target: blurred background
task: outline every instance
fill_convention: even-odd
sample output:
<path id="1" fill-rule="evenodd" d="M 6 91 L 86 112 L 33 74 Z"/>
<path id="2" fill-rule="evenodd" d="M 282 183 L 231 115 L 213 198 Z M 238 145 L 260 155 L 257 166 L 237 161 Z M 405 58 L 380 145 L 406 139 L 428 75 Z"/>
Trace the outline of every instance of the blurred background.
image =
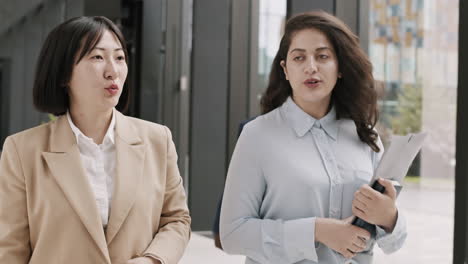
<path id="1" fill-rule="evenodd" d="M 425 145 L 410 169 L 399 201 L 400 209 L 407 217 L 409 236 L 405 247 L 393 255 L 385 256 L 376 248 L 376 263 L 452 263 L 453 259 L 457 100 L 459 47 L 459 0 L 99 0 L 0 0 L 0 145 L 8 135 L 49 121 L 50 117 L 35 110 L 32 104 L 32 87 L 37 57 L 43 42 L 49 31 L 61 22 L 76 16 L 104 15 L 117 23 L 128 41 L 129 57 L 129 69 L 128 82 L 132 96 L 128 115 L 167 125 L 171 128 L 179 155 L 179 166 L 188 196 L 195 234 L 184 258 L 184 263 L 234 263 L 242 263 L 244 258 L 228 256 L 214 247 L 211 236 L 217 205 L 221 197 L 230 156 L 235 146 L 239 122 L 260 114 L 259 101 L 267 85 L 269 71 L 280 41 L 286 19 L 295 14 L 316 9 L 322 9 L 338 16 L 359 36 L 362 48 L 367 52 L 373 64 L 381 114 L 378 129 L 385 145 L 389 144 L 392 135 L 426 131 L 429 135 Z"/>

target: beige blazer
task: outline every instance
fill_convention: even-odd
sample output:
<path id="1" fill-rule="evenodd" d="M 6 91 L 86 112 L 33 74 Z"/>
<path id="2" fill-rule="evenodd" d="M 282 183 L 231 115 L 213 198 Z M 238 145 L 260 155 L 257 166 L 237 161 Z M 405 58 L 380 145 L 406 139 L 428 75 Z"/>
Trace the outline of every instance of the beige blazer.
<path id="1" fill-rule="evenodd" d="M 176 264 L 182 255 L 190 237 L 190 218 L 182 182 L 177 165 L 177 156 L 169 129 L 160 125 L 129 117 L 116 112 L 116 174 L 114 180 L 114 189 L 107 229 L 103 230 L 102 224 L 92 190 L 83 169 L 75 137 L 65 116 L 60 117 L 55 121 L 22 132 L 6 138 L 0 162 L 0 263 L 11 264 L 119 264 L 137 256 L 152 255 L 160 258 L 167 264 Z"/>

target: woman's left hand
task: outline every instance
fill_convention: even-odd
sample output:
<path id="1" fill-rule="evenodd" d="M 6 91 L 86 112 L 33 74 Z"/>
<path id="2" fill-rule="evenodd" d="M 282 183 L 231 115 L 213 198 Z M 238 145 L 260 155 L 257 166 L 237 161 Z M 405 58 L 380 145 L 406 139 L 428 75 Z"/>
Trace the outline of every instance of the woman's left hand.
<path id="1" fill-rule="evenodd" d="M 139 257 L 130 260 L 125 263 L 126 264 L 160 264 L 162 263 L 158 260 L 148 257 Z"/>
<path id="2" fill-rule="evenodd" d="M 397 194 L 395 188 L 391 182 L 382 178 L 379 178 L 379 183 L 385 187 L 385 191 L 383 194 L 374 190 L 368 185 L 364 185 L 355 193 L 352 205 L 352 211 L 354 215 L 369 223 L 380 226 L 388 233 L 392 232 L 396 223 L 397 217 L 397 209 L 395 203 Z"/>

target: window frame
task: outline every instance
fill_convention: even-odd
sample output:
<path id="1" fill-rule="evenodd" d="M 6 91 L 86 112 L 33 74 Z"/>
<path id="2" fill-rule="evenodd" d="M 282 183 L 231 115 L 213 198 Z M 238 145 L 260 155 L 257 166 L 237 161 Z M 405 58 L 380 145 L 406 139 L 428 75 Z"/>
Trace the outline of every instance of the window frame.
<path id="1" fill-rule="evenodd" d="M 468 7 L 465 1 L 459 1 L 459 45 L 458 84 L 457 107 L 456 142 L 456 154 L 455 181 L 454 235 L 453 252 L 453 263 L 458 264 L 467 263 L 468 243 L 467 245 L 468 229 L 468 163 L 465 161 L 468 160 L 468 131 L 468 90 L 463 88 L 468 85 L 468 51 L 460 47 L 468 46 L 468 17 L 461 15 L 468 11 Z"/>

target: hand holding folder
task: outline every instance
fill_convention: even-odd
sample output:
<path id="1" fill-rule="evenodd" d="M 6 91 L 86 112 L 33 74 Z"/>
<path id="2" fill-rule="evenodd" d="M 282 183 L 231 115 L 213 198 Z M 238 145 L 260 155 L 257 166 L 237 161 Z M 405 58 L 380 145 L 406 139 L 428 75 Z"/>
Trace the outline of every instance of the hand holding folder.
<path id="1" fill-rule="evenodd" d="M 392 141 L 389 147 L 385 152 L 378 166 L 370 183 L 373 189 L 383 193 L 385 192 L 385 188 L 376 180 L 379 178 L 389 179 L 394 185 L 398 195 L 402 187 L 402 182 L 407 173 L 412 162 L 421 148 L 428 133 L 421 132 L 423 133 L 409 134 L 405 136 L 393 136 Z M 375 225 L 369 223 L 357 217 L 356 216 L 352 223 L 352 224 L 365 229 L 370 232 L 372 237 L 375 237 L 376 232 Z"/>

